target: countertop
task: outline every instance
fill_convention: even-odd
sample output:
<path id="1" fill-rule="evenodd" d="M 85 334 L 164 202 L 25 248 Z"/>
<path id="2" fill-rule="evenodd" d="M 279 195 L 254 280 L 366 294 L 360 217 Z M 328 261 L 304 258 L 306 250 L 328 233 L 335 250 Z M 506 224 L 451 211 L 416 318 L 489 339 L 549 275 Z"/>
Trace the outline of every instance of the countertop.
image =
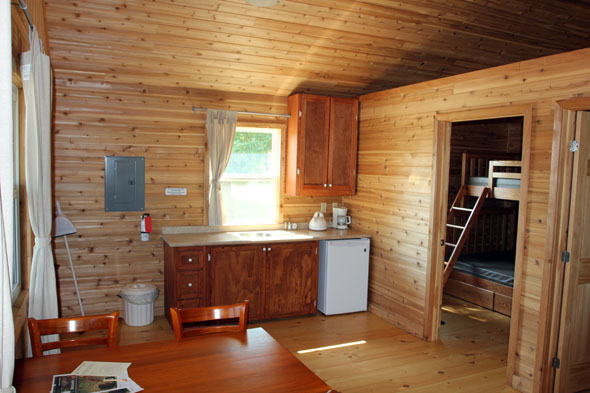
<path id="1" fill-rule="evenodd" d="M 327 240 L 349 239 L 358 238 L 371 238 L 370 234 L 365 233 L 352 229 L 341 230 L 333 229 L 329 229 L 322 231 L 317 231 L 306 229 L 299 230 L 272 230 L 250 231 L 194 233 L 185 233 L 163 234 L 160 236 L 169 246 L 174 247 L 206 246 L 217 245 L 250 244 L 273 243 L 287 243 L 308 241 Z M 263 233 L 263 235 L 256 235 L 259 233 Z"/>

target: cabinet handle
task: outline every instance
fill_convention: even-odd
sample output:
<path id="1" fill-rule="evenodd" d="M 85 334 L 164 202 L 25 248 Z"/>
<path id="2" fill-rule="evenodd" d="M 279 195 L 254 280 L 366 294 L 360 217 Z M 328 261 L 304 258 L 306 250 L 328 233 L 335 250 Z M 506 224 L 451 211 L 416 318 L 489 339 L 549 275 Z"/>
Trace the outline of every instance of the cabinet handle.
<path id="1" fill-rule="evenodd" d="M 268 249 L 269 253 L 271 250 L 270 246 Z"/>
<path id="2" fill-rule="evenodd" d="M 188 287 L 192 287 L 193 284 L 189 282 L 188 285 Z"/>
<path id="3" fill-rule="evenodd" d="M 324 188 L 327 188 L 327 184 L 324 184 Z"/>
<path id="4" fill-rule="evenodd" d="M 332 187 L 332 184 L 329 184 L 329 187 Z"/>
<path id="5" fill-rule="evenodd" d="M 262 249 L 265 253 L 267 249 L 265 248 Z"/>
<path id="6" fill-rule="evenodd" d="M 189 264 L 190 263 L 194 260 L 193 259 L 189 257 L 188 260 Z"/>

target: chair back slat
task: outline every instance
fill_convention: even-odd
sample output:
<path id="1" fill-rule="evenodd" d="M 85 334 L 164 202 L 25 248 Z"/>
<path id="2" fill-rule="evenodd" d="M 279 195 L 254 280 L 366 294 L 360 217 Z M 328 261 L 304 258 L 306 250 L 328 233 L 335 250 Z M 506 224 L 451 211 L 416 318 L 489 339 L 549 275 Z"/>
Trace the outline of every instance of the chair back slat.
<path id="1" fill-rule="evenodd" d="M 176 339 L 181 340 L 185 338 L 203 334 L 225 332 L 245 331 L 247 326 L 248 304 L 248 300 L 238 304 L 230 305 L 207 307 L 187 309 L 179 309 L 175 307 L 170 307 L 170 312 Z M 191 323 L 225 320 L 238 319 L 237 324 L 229 325 L 220 325 L 197 327 L 189 329 L 184 329 L 184 324 Z"/>
<path id="2" fill-rule="evenodd" d="M 33 318 L 28 319 L 28 325 L 31 342 L 33 356 L 38 357 L 42 357 L 44 351 L 61 348 L 94 345 L 105 345 L 108 347 L 113 347 L 117 346 L 117 339 L 119 312 L 114 312 L 110 314 L 67 318 L 60 318 L 41 320 Z M 107 337 L 95 337 L 75 339 L 66 339 L 45 343 L 41 343 L 41 336 L 53 334 L 74 333 L 107 329 Z"/>

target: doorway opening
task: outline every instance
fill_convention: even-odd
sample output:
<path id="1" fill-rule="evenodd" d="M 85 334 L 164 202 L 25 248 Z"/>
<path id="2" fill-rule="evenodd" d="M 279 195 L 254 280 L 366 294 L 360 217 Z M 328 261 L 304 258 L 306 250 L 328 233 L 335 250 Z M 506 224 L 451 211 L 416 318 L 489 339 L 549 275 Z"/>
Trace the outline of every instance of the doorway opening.
<path id="1" fill-rule="evenodd" d="M 431 224 L 429 281 L 426 335 L 430 340 L 440 339 L 443 310 L 451 323 L 459 314 L 466 314 L 468 319 L 477 320 L 477 315 L 467 312 L 478 309 L 474 302 L 498 313 L 490 313 L 505 321 L 505 329 L 510 331 L 509 337 L 503 337 L 509 342 L 506 375 L 509 382 L 514 370 L 517 335 L 517 326 L 520 298 L 520 281 L 524 248 L 524 229 L 526 214 L 527 195 L 532 108 L 527 105 L 472 110 L 439 114 L 435 121 L 435 149 Z M 483 277 L 481 265 L 489 265 L 491 260 L 498 259 L 506 266 L 504 278 L 490 280 L 494 273 L 487 272 L 488 278 Z M 453 284 L 447 292 L 471 302 L 443 306 L 443 289 L 450 279 Z M 462 272 L 453 273 L 457 261 L 464 268 Z M 479 285 L 485 280 L 492 288 Z M 473 255 L 480 262 L 470 263 Z M 511 320 L 504 315 L 512 315 Z"/>
<path id="2" fill-rule="evenodd" d="M 517 220 L 519 208 L 522 152 L 523 122 L 522 116 L 451 123 L 451 130 L 447 201 L 447 217 L 445 239 L 445 273 L 443 277 L 443 292 L 479 306 L 510 316 L 512 300 L 516 251 Z"/>

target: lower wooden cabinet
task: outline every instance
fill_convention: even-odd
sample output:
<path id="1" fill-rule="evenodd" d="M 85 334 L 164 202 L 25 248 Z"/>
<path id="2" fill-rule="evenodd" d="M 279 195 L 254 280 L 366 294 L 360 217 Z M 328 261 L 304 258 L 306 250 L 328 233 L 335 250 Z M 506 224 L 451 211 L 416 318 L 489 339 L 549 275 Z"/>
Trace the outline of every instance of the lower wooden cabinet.
<path id="1" fill-rule="evenodd" d="M 291 243 L 171 248 L 165 243 L 165 302 L 166 314 L 169 320 L 169 307 L 174 306 L 184 308 L 237 303 L 249 299 L 249 320 L 259 320 L 316 313 L 317 304 L 318 266 L 318 241 Z"/>
<path id="2" fill-rule="evenodd" d="M 264 293 L 263 291 L 265 279 L 265 252 L 261 246 L 232 246 L 210 247 L 209 252 L 211 257 L 210 266 L 210 304 L 214 306 L 238 303 L 244 300 L 249 300 L 249 320 L 257 320 L 264 319 L 265 315 Z"/>
<path id="3" fill-rule="evenodd" d="M 165 314 L 170 322 L 170 317 L 169 308 L 173 306 L 181 308 L 189 308 L 206 306 L 209 302 L 208 295 L 209 291 L 208 284 L 207 254 L 206 247 L 182 247 L 174 248 L 170 247 L 165 242 L 164 247 L 165 262 L 164 266 L 165 290 Z"/>
<path id="4" fill-rule="evenodd" d="M 318 283 L 318 265 L 317 242 L 312 243 L 290 244 L 279 244 L 268 247 L 267 256 L 267 265 L 266 302 L 267 318 L 275 318 L 315 313 L 317 305 Z"/>

